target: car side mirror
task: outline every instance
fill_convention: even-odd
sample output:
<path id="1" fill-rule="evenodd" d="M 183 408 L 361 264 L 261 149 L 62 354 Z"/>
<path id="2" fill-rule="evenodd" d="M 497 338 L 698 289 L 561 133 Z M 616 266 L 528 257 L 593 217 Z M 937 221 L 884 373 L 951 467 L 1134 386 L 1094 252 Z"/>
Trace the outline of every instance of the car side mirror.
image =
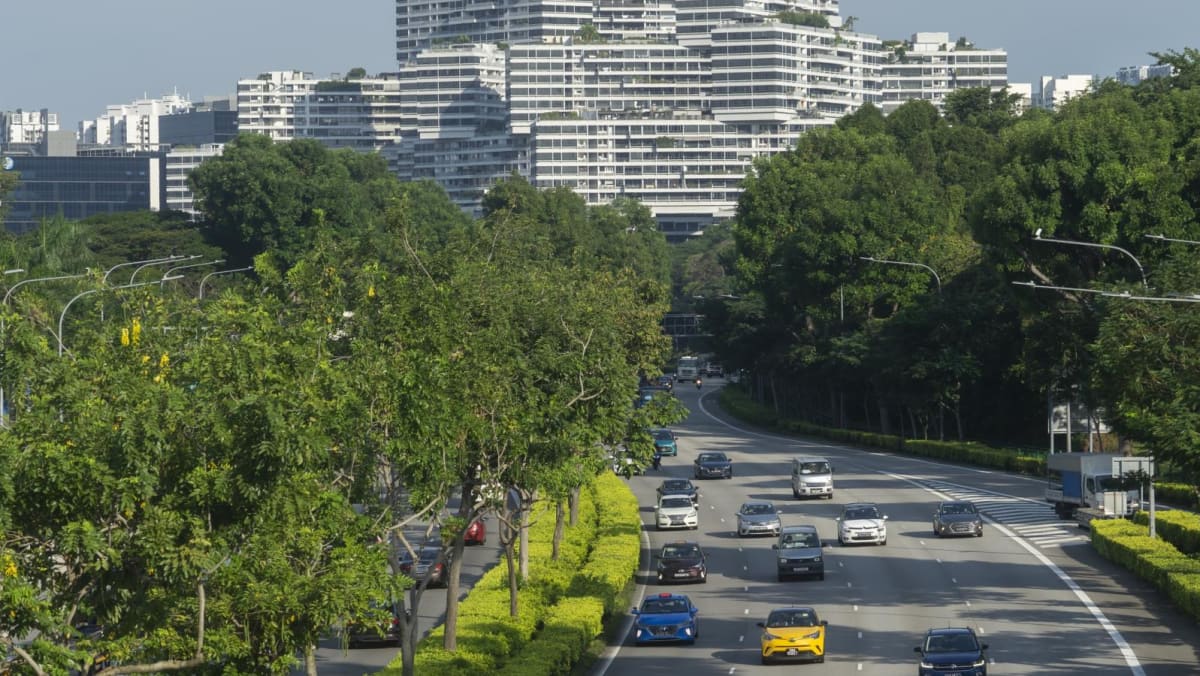
<path id="1" fill-rule="evenodd" d="M 821 545 L 822 548 L 826 548 L 830 547 L 830 543 L 827 541 L 823 541 L 822 540 Z"/>
<path id="2" fill-rule="evenodd" d="M 989 644 L 981 644 L 980 649 L 981 647 L 981 651 L 983 650 L 987 650 L 989 646 L 987 645 Z"/>
<path id="3" fill-rule="evenodd" d="M 922 653 L 922 649 L 918 646 L 919 647 L 914 647 L 914 652 L 918 653 Z"/>
<path id="4" fill-rule="evenodd" d="M 634 607 L 632 608 L 631 609 L 631 614 L 635 615 L 639 615 L 640 614 L 638 608 Z"/>
<path id="5" fill-rule="evenodd" d="M 821 620 L 820 623 L 821 626 L 828 626 L 828 621 L 826 620 Z"/>
<path id="6" fill-rule="evenodd" d="M 772 544 L 772 546 L 771 546 L 773 550 L 777 550 L 779 549 L 779 545 L 776 543 L 777 544 Z"/>
<path id="7" fill-rule="evenodd" d="M 756 623 L 756 626 L 760 627 L 765 628 L 765 623 L 760 621 Z"/>
<path id="8" fill-rule="evenodd" d="M 699 610 L 694 606 L 693 605 L 690 609 L 690 615 L 694 615 L 698 614 Z"/>

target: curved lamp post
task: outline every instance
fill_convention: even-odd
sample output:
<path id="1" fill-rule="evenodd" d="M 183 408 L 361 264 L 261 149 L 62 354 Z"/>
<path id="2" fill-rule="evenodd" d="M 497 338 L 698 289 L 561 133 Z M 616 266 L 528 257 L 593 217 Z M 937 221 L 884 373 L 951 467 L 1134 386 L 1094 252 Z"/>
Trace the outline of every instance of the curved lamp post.
<path id="1" fill-rule="evenodd" d="M 206 282 L 213 276 L 254 270 L 254 265 L 243 267 L 217 271 L 209 273 L 203 277 L 199 286 L 198 300 L 202 300 L 204 296 L 204 290 Z"/>
<path id="2" fill-rule="evenodd" d="M 1035 241 L 1047 242 L 1107 250 L 1113 250 L 1121 252 L 1131 259 L 1137 267 L 1141 276 L 1143 287 L 1148 289 L 1148 285 L 1144 269 L 1139 260 L 1129 251 L 1119 246 L 1071 240 L 1042 236 L 1042 228 L 1038 228 L 1034 234 Z"/>
<path id="3" fill-rule="evenodd" d="M 184 277 L 181 275 L 176 275 L 172 277 L 172 273 L 181 270 L 212 265 L 217 265 L 222 264 L 226 261 L 223 259 L 217 259 L 211 261 L 173 267 L 166 270 L 161 284 L 165 285 L 165 281 L 169 281 L 168 278 L 173 279 L 178 279 Z"/>
<path id="4" fill-rule="evenodd" d="M 1165 242 L 1174 243 L 1179 243 L 1193 245 L 1200 245 L 1200 241 L 1172 238 L 1167 237 L 1161 234 L 1153 235 L 1155 234 L 1147 234 L 1143 236 L 1148 239 Z"/>
<path id="5" fill-rule="evenodd" d="M 106 285 L 108 278 L 112 272 L 120 268 L 137 265 L 149 264 L 167 262 L 172 262 L 186 258 L 181 255 L 171 255 L 171 256 L 152 259 L 126 262 L 117 264 L 106 270 L 102 278 L 102 283 Z"/>
<path id="6" fill-rule="evenodd" d="M 883 259 L 876 258 L 872 256 L 860 256 L 860 259 L 865 261 L 883 264 L 900 265 L 904 266 L 919 267 L 931 273 L 935 280 L 939 295 L 942 293 L 942 285 L 940 277 L 936 271 L 931 267 L 925 264 L 913 262 Z"/>
<path id="7" fill-rule="evenodd" d="M 158 284 L 167 279 L 164 275 L 163 280 L 159 280 L 137 283 L 132 283 L 109 287 L 104 287 L 87 290 L 80 293 L 69 300 L 62 311 L 59 318 L 57 339 L 58 345 L 58 356 L 61 357 L 64 350 L 64 345 L 63 334 L 65 317 L 69 309 L 74 302 L 85 296 L 105 291 L 114 291 L 156 284 Z"/>
<path id="8" fill-rule="evenodd" d="M 134 283 L 136 276 L 142 269 L 165 262 L 170 262 L 168 261 L 152 261 L 144 263 L 133 270 L 129 282 L 130 284 Z M 179 256 L 177 260 L 183 261 L 196 259 L 202 257 L 199 255 L 191 255 L 189 256 Z"/>

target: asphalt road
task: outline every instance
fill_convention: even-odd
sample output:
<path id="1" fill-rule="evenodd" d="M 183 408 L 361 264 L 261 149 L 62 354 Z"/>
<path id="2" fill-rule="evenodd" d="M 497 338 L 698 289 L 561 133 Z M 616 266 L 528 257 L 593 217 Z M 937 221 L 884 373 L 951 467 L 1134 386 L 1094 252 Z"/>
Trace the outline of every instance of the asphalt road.
<path id="1" fill-rule="evenodd" d="M 634 646 L 628 634 L 593 671 L 597 674 L 728 674 L 790 669 L 759 664 L 757 625 L 772 607 L 791 604 L 812 605 L 829 624 L 826 663 L 798 668 L 817 674 L 913 674 L 916 670 L 914 647 L 929 627 L 970 625 L 988 642 L 991 674 L 1175 676 L 1200 673 L 1200 629 L 1147 584 L 1099 557 L 1074 523 L 1058 521 L 1042 498 L 1043 482 L 1030 478 L 755 432 L 730 419 L 722 423 L 711 380 L 700 403 L 695 388 L 678 388 L 678 394 L 693 414 L 678 427 L 680 456 L 663 460 L 662 468 L 629 481 L 640 502 L 651 552 L 672 539 L 698 540 L 709 554 L 708 584 L 668 587 L 689 595 L 700 610 L 700 638 L 695 645 Z M 826 542 L 826 580 L 777 583 L 772 538 L 740 539 L 734 531 L 738 506 L 749 498 L 773 500 L 782 511 L 784 524 L 815 524 Z M 656 487 L 663 477 L 691 477 L 691 461 L 700 450 L 723 450 L 734 459 L 734 479 L 700 481 L 701 521 L 698 531 L 654 531 L 652 506 Z M 876 502 L 888 518 L 888 545 L 837 546 L 834 520 L 843 503 Z M 834 500 L 794 500 L 790 492 L 788 460 L 799 453 L 825 455 L 835 466 Z M 942 539 L 932 536 L 931 516 L 938 499 L 973 499 L 987 517 L 984 538 Z M 665 590 L 642 571 L 646 595 Z"/>
<path id="2" fill-rule="evenodd" d="M 337 637 L 328 637 L 321 640 L 317 653 L 317 672 L 323 676 L 359 676 L 376 673 L 386 666 L 398 655 L 399 646 L 364 647 L 351 649 L 344 648 Z M 490 518 L 484 523 L 487 530 L 487 540 L 484 545 L 465 548 L 460 588 L 460 599 L 464 598 L 480 577 L 498 561 L 500 552 L 496 519 Z M 443 622 L 446 605 L 446 589 L 434 588 L 426 591 L 422 596 L 418 616 L 422 637 Z M 301 674 L 305 671 L 302 664 L 292 673 Z"/>

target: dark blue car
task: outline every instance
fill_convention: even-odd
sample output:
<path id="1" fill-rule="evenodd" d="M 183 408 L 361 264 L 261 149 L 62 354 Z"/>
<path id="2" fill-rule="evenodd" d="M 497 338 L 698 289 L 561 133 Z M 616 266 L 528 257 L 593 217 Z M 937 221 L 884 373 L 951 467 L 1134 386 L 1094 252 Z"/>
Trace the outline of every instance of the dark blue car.
<path id="1" fill-rule="evenodd" d="M 656 595 L 646 596 L 640 608 L 634 608 L 632 612 L 636 617 L 634 628 L 634 641 L 638 645 L 660 642 L 682 642 L 693 645 L 698 637 L 697 609 L 686 595 L 663 592 Z"/>
<path id="2" fill-rule="evenodd" d="M 979 642 L 973 630 L 967 627 L 929 629 L 921 645 L 913 649 L 922 656 L 918 674 L 922 676 L 987 676 L 987 658 L 985 652 L 988 646 Z"/>

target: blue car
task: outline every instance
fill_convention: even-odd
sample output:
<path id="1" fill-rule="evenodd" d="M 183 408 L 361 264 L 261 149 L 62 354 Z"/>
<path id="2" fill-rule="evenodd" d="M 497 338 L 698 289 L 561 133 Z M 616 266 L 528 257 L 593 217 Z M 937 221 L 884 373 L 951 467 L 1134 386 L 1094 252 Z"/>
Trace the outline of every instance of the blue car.
<path id="1" fill-rule="evenodd" d="M 913 649 L 922 656 L 918 672 L 921 676 L 987 676 L 987 660 L 986 651 L 989 645 L 980 643 L 974 631 L 970 627 L 930 628 L 919 647 Z"/>
<path id="2" fill-rule="evenodd" d="M 646 596 L 640 608 L 634 608 L 632 612 L 636 617 L 634 628 L 634 638 L 637 646 L 661 642 L 682 642 L 693 645 L 698 637 L 697 609 L 686 595 L 663 592 L 656 595 Z"/>
<path id="3" fill-rule="evenodd" d="M 657 454 L 664 457 L 669 456 L 673 457 L 678 455 L 677 440 L 676 434 L 671 430 L 664 428 L 657 428 L 650 431 L 654 440 L 655 450 Z"/>

